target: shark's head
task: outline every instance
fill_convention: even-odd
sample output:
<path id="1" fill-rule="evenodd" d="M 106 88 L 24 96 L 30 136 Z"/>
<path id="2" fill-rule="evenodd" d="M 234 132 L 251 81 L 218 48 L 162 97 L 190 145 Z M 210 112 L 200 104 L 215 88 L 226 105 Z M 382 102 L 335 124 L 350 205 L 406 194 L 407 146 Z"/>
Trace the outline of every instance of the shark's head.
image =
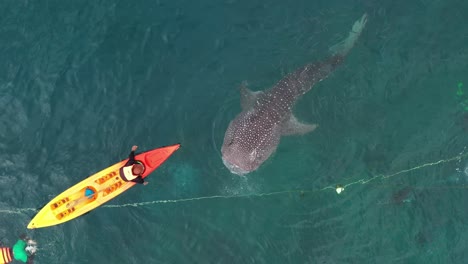
<path id="1" fill-rule="evenodd" d="M 230 124 L 225 134 L 223 145 L 221 151 L 224 165 L 234 174 L 243 175 L 251 172 L 255 170 L 274 152 L 279 141 L 279 133 L 275 125 L 269 124 L 267 120 L 260 120 L 258 116 L 249 111 L 240 113 Z"/>

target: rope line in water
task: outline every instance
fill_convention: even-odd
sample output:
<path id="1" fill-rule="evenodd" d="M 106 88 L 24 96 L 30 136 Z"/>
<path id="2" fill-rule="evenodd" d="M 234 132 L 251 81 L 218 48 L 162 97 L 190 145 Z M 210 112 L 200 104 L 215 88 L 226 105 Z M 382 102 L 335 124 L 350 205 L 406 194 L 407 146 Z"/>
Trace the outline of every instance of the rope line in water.
<path id="1" fill-rule="evenodd" d="M 319 192 L 327 190 L 335 190 L 339 193 L 350 186 L 358 184 L 367 184 L 372 181 L 380 179 L 387 179 L 402 174 L 428 167 L 434 166 L 455 161 L 459 161 L 468 156 L 468 153 L 463 153 L 463 152 L 456 156 L 448 159 L 444 159 L 434 162 L 427 163 L 403 170 L 390 174 L 381 174 L 374 176 L 369 179 L 362 179 L 342 185 L 328 186 L 321 189 L 309 190 L 288 190 L 265 193 L 254 194 L 236 195 L 219 195 L 200 197 L 166 200 L 159 200 L 144 202 L 130 203 L 118 205 L 104 205 L 101 207 L 110 208 L 135 207 L 146 206 L 156 204 L 185 202 L 215 199 L 249 198 L 254 197 L 262 197 L 294 193 L 302 193 Z M 18 209 L 0 209 L 0 213 L 13 214 L 19 214 L 31 211 L 35 213 L 39 209 L 31 208 L 20 208 Z M 468 188 L 467 184 L 460 186 L 455 186 L 450 188 Z"/>
<path id="2" fill-rule="evenodd" d="M 20 208 L 16 209 L 0 209 L 0 213 L 11 214 L 19 214 L 24 213 L 30 211 L 34 212 L 39 210 L 33 208 Z"/>
<path id="3" fill-rule="evenodd" d="M 386 175 L 384 174 L 380 174 L 366 180 L 365 179 L 361 179 L 347 184 L 342 187 L 343 189 L 350 186 L 361 183 L 362 184 L 366 184 L 372 181 L 379 179 L 385 179 L 393 177 L 401 174 L 406 173 L 424 168 L 446 163 L 454 161 L 459 161 L 463 158 L 467 157 L 468 153 L 463 154 L 463 152 L 458 155 L 454 157 L 447 159 L 440 160 L 436 162 L 425 163 L 425 164 L 420 165 L 407 169 L 402 170 L 395 173 Z M 329 186 L 322 189 L 322 190 L 331 188 L 334 189 L 337 187 L 333 187 Z"/>
<path id="4" fill-rule="evenodd" d="M 301 190 L 284 190 L 286 191 L 281 191 L 266 193 L 255 194 L 235 195 L 220 195 L 200 197 L 188 198 L 179 199 L 171 200 L 159 200 L 144 202 L 131 203 L 118 205 L 105 205 L 101 207 L 109 208 L 132 207 L 136 207 L 149 205 L 163 203 L 173 203 L 193 201 L 201 200 L 214 199 L 221 199 L 240 198 L 259 197 L 276 195 L 280 194 L 289 193 L 301 192 Z"/>

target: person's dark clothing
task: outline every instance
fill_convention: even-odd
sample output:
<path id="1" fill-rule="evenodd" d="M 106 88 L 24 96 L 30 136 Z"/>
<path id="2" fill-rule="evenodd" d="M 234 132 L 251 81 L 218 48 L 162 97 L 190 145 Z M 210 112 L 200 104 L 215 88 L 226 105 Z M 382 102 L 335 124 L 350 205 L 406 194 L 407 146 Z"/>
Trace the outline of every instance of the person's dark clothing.
<path id="1" fill-rule="evenodd" d="M 124 167 L 133 165 L 137 163 L 135 159 L 135 152 L 133 151 L 131 151 L 129 155 L 128 161 L 127 162 L 124 166 Z M 143 184 L 145 182 L 141 175 L 138 176 L 138 177 L 130 181 L 140 184 Z"/>

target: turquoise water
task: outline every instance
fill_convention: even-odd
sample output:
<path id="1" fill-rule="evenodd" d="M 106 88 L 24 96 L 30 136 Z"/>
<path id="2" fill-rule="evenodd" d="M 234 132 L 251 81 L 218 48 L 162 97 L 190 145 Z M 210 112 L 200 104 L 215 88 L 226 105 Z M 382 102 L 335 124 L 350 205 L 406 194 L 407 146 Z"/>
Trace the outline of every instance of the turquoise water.
<path id="1" fill-rule="evenodd" d="M 36 263 L 467 263 L 467 204 L 468 165 L 467 152 L 468 112 L 463 109 L 463 102 L 468 99 L 468 29 L 466 25 L 467 1 L 286 1 L 177 1 L 4 1 L 0 6 L 0 241 L 11 246 L 22 232 L 39 241 Z M 365 11 L 369 14 L 369 21 L 364 33 L 342 67 L 302 98 L 294 110 L 299 119 L 320 124 L 319 128 L 311 134 L 283 138 L 276 153 L 257 171 L 244 178 L 230 174 L 221 161 L 219 150 L 229 121 L 240 111 L 238 85 L 246 79 L 254 91 L 270 87 L 285 74 L 306 63 L 326 58 L 328 48 L 345 37 L 351 26 Z M 27 231 L 26 226 L 38 208 L 75 183 L 125 157 L 134 143 L 144 150 L 178 142 L 184 146 L 149 178 L 150 185 L 135 187 L 108 203 L 111 207 L 99 208 L 87 215 L 59 226 Z M 339 196 L 333 188 L 338 184 L 347 186 Z M 457 95 L 458 89 L 467 94 Z"/>

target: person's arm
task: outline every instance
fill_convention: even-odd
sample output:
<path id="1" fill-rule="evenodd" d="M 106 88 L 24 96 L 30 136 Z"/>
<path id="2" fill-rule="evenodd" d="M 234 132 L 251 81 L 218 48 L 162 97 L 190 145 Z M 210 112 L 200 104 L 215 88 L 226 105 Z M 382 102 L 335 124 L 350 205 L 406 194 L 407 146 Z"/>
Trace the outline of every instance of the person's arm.
<path id="1" fill-rule="evenodd" d="M 28 259 L 26 263 L 27 264 L 33 264 L 34 258 L 35 255 L 30 255 L 29 257 L 28 255 Z"/>
<path id="2" fill-rule="evenodd" d="M 134 145 L 131 150 L 130 154 L 129 155 L 129 161 L 135 162 L 135 152 L 138 147 L 139 146 Z"/>
<path id="3" fill-rule="evenodd" d="M 127 166 L 135 164 L 136 160 L 135 162 L 135 152 L 138 147 L 139 146 L 134 145 L 132 148 L 130 153 L 129 156 L 128 160 L 124 166 Z"/>
<path id="4" fill-rule="evenodd" d="M 143 178 L 141 177 L 143 176 L 138 176 L 138 177 L 130 181 L 140 184 L 143 184 L 145 185 L 149 182 L 145 182 Z"/>

